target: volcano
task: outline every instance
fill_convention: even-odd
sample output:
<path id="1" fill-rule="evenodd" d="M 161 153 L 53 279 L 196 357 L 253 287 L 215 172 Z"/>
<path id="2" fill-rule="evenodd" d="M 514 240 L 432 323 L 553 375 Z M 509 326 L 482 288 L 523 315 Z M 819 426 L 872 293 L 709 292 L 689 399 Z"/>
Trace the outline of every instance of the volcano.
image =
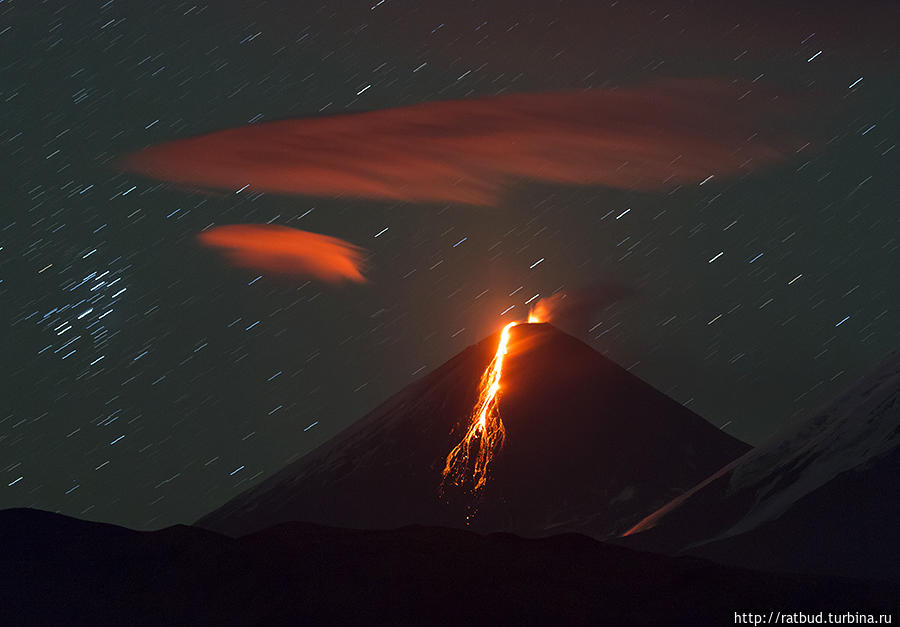
<path id="1" fill-rule="evenodd" d="M 511 328 L 498 407 L 507 434 L 491 465 L 490 474 L 478 496 L 462 489 L 441 493 L 442 474 L 448 454 L 465 432 L 478 396 L 479 381 L 497 349 L 500 334 L 493 334 L 398 393 L 342 433 L 196 522 L 197 526 L 237 537 L 285 522 L 300 521 L 338 527 L 384 529 L 413 524 L 468 528 L 480 532 L 506 531 L 533 537 L 573 531 L 601 539 L 621 534 L 651 512 L 750 449 L 746 444 L 729 436 L 576 339 L 545 323 L 523 324 Z"/>
<path id="2" fill-rule="evenodd" d="M 900 351 L 895 351 L 872 374 L 863 378 L 819 412 L 788 427 L 655 512 L 630 530 L 623 542 L 629 546 L 669 553 L 702 556 L 724 563 L 767 570 L 813 573 L 900 581 L 900 480 Z"/>

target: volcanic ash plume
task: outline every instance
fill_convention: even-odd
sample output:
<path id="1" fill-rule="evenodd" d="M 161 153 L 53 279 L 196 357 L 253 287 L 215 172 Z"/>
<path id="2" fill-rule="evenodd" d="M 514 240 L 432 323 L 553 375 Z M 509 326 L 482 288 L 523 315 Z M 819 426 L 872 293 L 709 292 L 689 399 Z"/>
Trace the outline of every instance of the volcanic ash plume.
<path id="1" fill-rule="evenodd" d="M 755 85 L 750 86 L 706 80 L 669 80 L 638 87 L 505 95 L 478 99 L 434 102 L 363 113 L 285 120 L 230 129 L 158 145 L 122 158 L 120 168 L 175 183 L 226 189 L 249 188 L 279 193 L 496 205 L 503 190 L 518 178 L 566 184 L 595 184 L 627 189 L 656 190 L 749 171 L 780 161 L 808 140 L 795 137 L 797 107 Z"/>
<path id="2" fill-rule="evenodd" d="M 632 297 L 636 293 L 631 287 L 615 281 L 603 280 L 586 286 L 569 290 L 538 300 L 532 308 L 529 321 L 552 322 L 555 326 L 575 334 L 583 334 L 591 325 L 592 317 L 601 310 L 617 302 Z"/>
<path id="3" fill-rule="evenodd" d="M 333 283 L 339 283 L 345 281 L 366 282 L 360 270 L 362 265 L 363 249 L 337 238 L 276 225 L 245 224 L 216 227 L 202 232 L 197 237 L 203 245 L 221 250 L 234 265 L 273 273 L 306 276 Z"/>

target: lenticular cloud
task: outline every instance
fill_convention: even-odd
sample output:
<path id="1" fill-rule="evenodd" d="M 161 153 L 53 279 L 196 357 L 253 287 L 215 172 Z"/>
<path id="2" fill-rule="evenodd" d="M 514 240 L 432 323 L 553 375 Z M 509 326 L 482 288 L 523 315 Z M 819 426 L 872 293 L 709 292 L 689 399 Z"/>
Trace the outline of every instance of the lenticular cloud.
<path id="1" fill-rule="evenodd" d="M 477 99 L 434 102 L 362 113 L 283 120 L 235 128 L 161 144 L 124 157 L 118 164 L 124 169 L 171 182 L 234 190 L 245 188 L 278 193 L 486 205 L 497 204 L 504 189 L 520 179 L 568 184 L 597 185 L 636 190 L 659 190 L 756 169 L 780 161 L 803 141 L 792 136 L 792 107 L 787 100 L 764 92 L 760 87 L 705 80 L 671 80 L 638 87 L 504 95 Z"/>
<path id="2" fill-rule="evenodd" d="M 363 250 L 345 241 L 332 237 L 281 226 L 245 224 L 216 227 L 202 232 L 197 237 L 203 245 L 220 250 L 234 265 L 272 273 L 305 276 L 333 283 L 340 283 L 345 281 L 366 282 L 361 272 Z"/>

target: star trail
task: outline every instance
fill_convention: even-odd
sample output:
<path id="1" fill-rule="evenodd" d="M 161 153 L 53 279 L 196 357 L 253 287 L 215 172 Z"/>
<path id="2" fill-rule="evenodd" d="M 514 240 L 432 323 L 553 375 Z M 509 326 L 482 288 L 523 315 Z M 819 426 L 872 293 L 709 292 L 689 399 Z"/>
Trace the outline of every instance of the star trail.
<path id="1" fill-rule="evenodd" d="M 0 431 L 0 507 L 35 507 L 142 529 L 191 522 L 325 441 L 405 386 L 546 298 L 565 293 L 585 296 L 559 326 L 732 435 L 756 444 L 788 420 L 815 410 L 900 345 L 897 281 L 900 253 L 899 133 L 897 9 L 875 1 L 856 6 L 828 1 L 801 15 L 762 6 L 740 16 L 719 3 L 541 3 L 416 3 L 405 0 L 301 9 L 292 3 L 42 2 L 0 1 L 0 141 L 3 169 L 0 220 L 0 296 L 6 332 Z M 723 134 L 718 100 L 703 116 L 663 107 L 666 115 L 634 118 L 624 145 L 662 181 L 669 166 L 690 168 L 690 174 L 662 185 L 623 184 L 615 143 L 596 156 L 610 129 L 575 125 L 560 137 L 556 95 L 537 108 L 538 118 L 507 119 L 507 146 L 487 122 L 473 131 L 469 107 L 484 101 L 500 120 L 508 102 L 534 102 L 534 94 L 631 94 L 669 80 L 732 86 L 742 125 Z M 160 180 L 117 169 L 119 158 L 168 143 L 237 128 L 252 140 L 292 119 L 308 124 L 335 171 L 349 170 L 354 179 L 258 186 L 248 180 L 243 143 L 231 144 L 226 180 L 186 176 L 193 163 L 170 161 Z M 228 225 L 257 225 L 260 233 L 297 232 L 328 245 L 329 263 L 276 249 L 266 236 L 230 268 L 197 237 Z M 424 134 L 341 136 L 347 118 L 398 121 L 397 112 L 427 103 Z M 748 139 L 777 150 L 778 157 L 746 168 L 740 148 Z M 436 159 L 428 142 L 462 136 L 470 143 Z M 782 122 L 753 116 L 770 106 L 787 110 L 791 142 Z M 361 178 L 367 189 L 393 181 L 383 194 L 356 194 Z M 525 160 L 524 140 L 539 157 L 552 150 L 548 163 Z M 287 167 L 279 152 L 256 175 Z M 685 133 L 658 139 L 674 117 Z M 291 151 L 289 166 L 308 154 Z M 466 103 L 447 114 L 446 101 Z"/>

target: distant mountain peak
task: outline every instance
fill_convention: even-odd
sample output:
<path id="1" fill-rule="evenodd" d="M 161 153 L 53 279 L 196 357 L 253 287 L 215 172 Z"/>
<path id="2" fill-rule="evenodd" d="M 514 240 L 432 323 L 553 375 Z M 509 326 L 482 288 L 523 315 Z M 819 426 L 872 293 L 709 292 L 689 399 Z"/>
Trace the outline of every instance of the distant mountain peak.
<path id="1" fill-rule="evenodd" d="M 684 552 L 756 568 L 819 572 L 863 577 L 875 576 L 900 580 L 896 566 L 900 556 L 900 540 L 896 531 L 900 522 L 900 484 L 895 477 L 900 470 L 900 351 L 894 351 L 878 368 L 810 417 L 790 424 L 761 445 L 737 459 L 643 519 L 627 532 L 623 542 L 631 546 L 673 553 Z"/>

